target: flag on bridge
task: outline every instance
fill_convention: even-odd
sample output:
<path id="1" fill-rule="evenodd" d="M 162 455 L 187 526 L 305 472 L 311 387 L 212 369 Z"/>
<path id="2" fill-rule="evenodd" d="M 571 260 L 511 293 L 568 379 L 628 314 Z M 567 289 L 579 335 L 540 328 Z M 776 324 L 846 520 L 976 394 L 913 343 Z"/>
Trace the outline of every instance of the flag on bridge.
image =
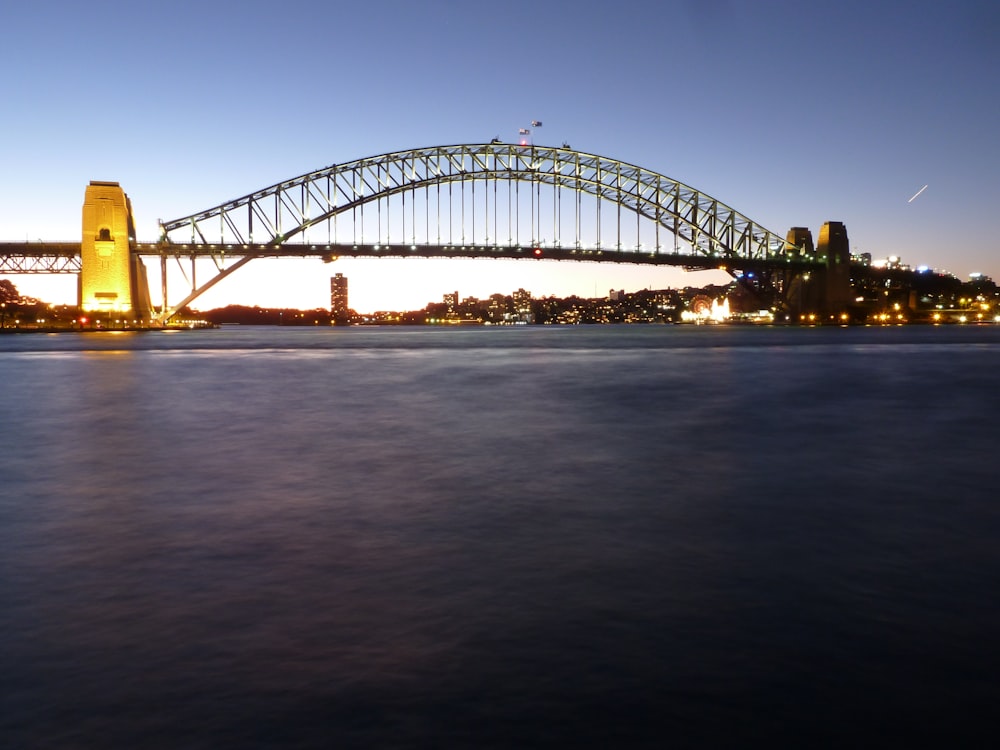
<path id="1" fill-rule="evenodd" d="M 542 122 L 540 121 L 535 120 L 531 122 L 532 127 L 540 127 L 542 126 Z"/>
<path id="2" fill-rule="evenodd" d="M 530 130 L 525 128 L 520 128 L 519 130 L 519 134 L 522 135 L 528 135 L 530 134 Z"/>

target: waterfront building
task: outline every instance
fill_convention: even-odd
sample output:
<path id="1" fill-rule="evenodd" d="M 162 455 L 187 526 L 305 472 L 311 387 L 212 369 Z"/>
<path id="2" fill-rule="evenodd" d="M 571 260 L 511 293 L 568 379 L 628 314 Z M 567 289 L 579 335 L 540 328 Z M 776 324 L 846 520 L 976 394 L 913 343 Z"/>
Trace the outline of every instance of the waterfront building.
<path id="1" fill-rule="evenodd" d="M 531 306 L 532 297 L 531 293 L 520 287 L 512 296 L 512 299 L 515 313 L 514 322 L 523 323 L 528 323 L 533 322 L 533 318 Z"/>
<path id="2" fill-rule="evenodd" d="M 330 279 L 331 298 L 330 303 L 331 322 L 335 325 L 345 325 L 349 322 L 348 291 L 348 279 L 342 273 L 338 273 Z"/>

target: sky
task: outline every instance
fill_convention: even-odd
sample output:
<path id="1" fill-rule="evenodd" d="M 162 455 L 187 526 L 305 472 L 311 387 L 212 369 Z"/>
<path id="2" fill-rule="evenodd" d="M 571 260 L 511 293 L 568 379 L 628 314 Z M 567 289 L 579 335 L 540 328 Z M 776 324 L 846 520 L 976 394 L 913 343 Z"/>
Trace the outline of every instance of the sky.
<path id="1" fill-rule="evenodd" d="M 535 144 L 561 144 L 644 167 L 696 188 L 778 233 L 806 225 L 816 238 L 824 221 L 844 222 L 853 249 L 966 276 L 979 271 L 1000 280 L 1000 244 L 994 218 L 1000 193 L 1000 4 L 984 0 L 908 1 L 675 0 L 448 2 L 443 0 L 359 2 L 328 0 L 153 2 L 39 0 L 3 5 L 0 26 L 0 241 L 79 240 L 83 193 L 90 180 L 117 180 L 131 197 L 139 239 L 156 239 L 159 221 L 181 217 L 328 165 L 407 148 L 516 139 L 518 129 L 540 119 Z M 417 309 L 451 291 L 479 297 L 526 288 L 536 296 L 603 296 L 608 290 L 677 287 L 719 281 L 719 274 L 687 274 L 676 268 L 497 260 L 343 260 L 327 265 L 318 260 L 253 260 L 193 303 L 199 309 L 238 304 L 310 309 L 329 306 L 329 278 L 335 271 L 348 275 L 355 310 Z M 57 303 L 76 303 L 75 276 L 6 276 L 24 293 Z M 173 303 L 186 292 L 185 281 L 172 269 L 168 278 Z M 148 259 L 154 302 L 159 302 L 159 264 Z"/>

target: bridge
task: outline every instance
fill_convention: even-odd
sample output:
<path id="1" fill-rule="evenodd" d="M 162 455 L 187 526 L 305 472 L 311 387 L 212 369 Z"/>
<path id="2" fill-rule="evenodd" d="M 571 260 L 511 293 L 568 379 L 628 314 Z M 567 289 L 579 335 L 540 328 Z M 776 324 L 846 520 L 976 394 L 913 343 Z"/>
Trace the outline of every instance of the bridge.
<path id="1" fill-rule="evenodd" d="M 0 243 L 0 273 L 80 273 L 82 308 L 98 311 L 130 310 L 138 317 L 167 321 L 175 312 L 255 258 L 316 257 L 331 260 L 341 257 L 485 257 L 669 265 L 693 269 L 723 269 L 744 280 L 751 278 L 756 291 L 784 303 L 798 278 L 826 274 L 822 301 L 829 307 L 850 299 L 849 260 L 846 232 L 828 234 L 826 225 L 815 250 L 808 232 L 796 227 L 784 237 L 701 191 L 654 171 L 606 157 L 563 148 L 494 142 L 440 146 L 393 152 L 325 167 L 186 216 L 160 223 L 160 237 L 151 241 L 136 240 L 130 202 L 117 183 L 92 182 L 86 192 L 81 243 Z M 168 304 L 167 263 L 190 264 L 190 288 L 182 300 Z M 143 257 L 160 259 L 163 298 L 158 316 L 150 303 Z M 198 284 L 198 270 L 208 265 L 210 277 Z"/>

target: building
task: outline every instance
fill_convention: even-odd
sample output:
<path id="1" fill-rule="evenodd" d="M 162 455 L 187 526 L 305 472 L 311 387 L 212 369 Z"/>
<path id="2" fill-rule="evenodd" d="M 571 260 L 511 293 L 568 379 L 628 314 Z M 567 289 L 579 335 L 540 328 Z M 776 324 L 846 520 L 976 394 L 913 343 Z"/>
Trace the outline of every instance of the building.
<path id="1" fill-rule="evenodd" d="M 531 293 L 520 287 L 516 292 L 513 293 L 512 298 L 515 314 L 515 321 L 522 323 L 529 323 L 533 322 L 533 318 L 531 306 L 532 302 L 532 298 Z"/>
<path id="2" fill-rule="evenodd" d="M 331 323 L 335 325 L 347 325 L 349 321 L 348 292 L 348 279 L 342 273 L 338 273 L 330 279 L 330 288 L 331 294 L 330 303 Z"/>
<path id="3" fill-rule="evenodd" d="M 447 307 L 447 317 L 455 317 L 457 314 L 459 303 L 459 294 L 457 290 L 451 293 L 447 293 L 443 295 L 443 302 Z"/>

